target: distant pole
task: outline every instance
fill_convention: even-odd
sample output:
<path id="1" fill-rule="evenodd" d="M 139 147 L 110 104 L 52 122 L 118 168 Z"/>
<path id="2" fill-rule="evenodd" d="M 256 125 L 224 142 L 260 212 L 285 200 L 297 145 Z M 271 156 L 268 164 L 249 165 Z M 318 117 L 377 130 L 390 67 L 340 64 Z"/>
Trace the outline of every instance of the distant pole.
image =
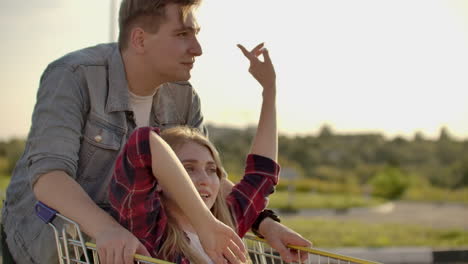
<path id="1" fill-rule="evenodd" d="M 115 42 L 115 34 L 116 16 L 116 0 L 110 0 L 110 22 L 109 27 L 110 25 L 109 32 L 109 42 Z"/>

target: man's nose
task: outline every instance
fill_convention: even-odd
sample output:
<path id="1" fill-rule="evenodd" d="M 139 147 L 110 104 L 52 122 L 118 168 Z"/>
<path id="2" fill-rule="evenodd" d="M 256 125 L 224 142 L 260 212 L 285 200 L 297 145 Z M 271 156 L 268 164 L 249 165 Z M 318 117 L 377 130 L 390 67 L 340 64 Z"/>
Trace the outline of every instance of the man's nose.
<path id="1" fill-rule="evenodd" d="M 201 56 L 202 54 L 202 48 L 197 38 L 195 37 L 192 42 L 192 44 L 190 48 L 190 53 L 194 56 Z"/>

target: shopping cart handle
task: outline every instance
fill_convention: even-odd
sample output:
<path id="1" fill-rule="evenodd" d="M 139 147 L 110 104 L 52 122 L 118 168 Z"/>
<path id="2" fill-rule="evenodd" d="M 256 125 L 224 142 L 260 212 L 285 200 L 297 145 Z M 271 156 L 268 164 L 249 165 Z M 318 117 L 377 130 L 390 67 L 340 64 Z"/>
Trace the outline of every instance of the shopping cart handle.
<path id="1" fill-rule="evenodd" d="M 57 211 L 49 207 L 40 201 L 36 203 L 35 208 L 36 213 L 39 218 L 40 218 L 47 224 L 54 220 L 55 217 L 57 213 Z"/>

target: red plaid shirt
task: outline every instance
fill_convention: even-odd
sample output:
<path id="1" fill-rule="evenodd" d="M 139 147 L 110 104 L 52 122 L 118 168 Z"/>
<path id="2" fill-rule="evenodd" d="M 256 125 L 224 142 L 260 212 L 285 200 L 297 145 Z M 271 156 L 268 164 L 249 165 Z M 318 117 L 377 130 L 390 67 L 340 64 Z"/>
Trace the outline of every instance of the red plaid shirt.
<path id="1" fill-rule="evenodd" d="M 111 206 L 111 213 L 114 218 L 137 237 L 146 247 L 153 257 L 158 257 L 157 253 L 164 242 L 165 232 L 168 220 L 160 194 L 156 189 L 158 182 L 152 173 L 151 165 L 151 156 L 149 142 L 149 134 L 151 130 L 159 132 L 157 128 L 142 127 L 134 131 L 116 162 L 114 173 L 109 188 L 109 199 Z M 241 182 L 235 185 L 227 198 L 227 204 L 233 217 L 238 235 L 242 237 L 250 228 L 260 213 L 267 205 L 267 196 L 274 192 L 274 186 L 278 183 L 279 165 L 272 160 L 262 156 L 250 154 L 247 158 L 244 178 Z M 181 253 L 168 261 L 180 263 L 190 263 Z"/>

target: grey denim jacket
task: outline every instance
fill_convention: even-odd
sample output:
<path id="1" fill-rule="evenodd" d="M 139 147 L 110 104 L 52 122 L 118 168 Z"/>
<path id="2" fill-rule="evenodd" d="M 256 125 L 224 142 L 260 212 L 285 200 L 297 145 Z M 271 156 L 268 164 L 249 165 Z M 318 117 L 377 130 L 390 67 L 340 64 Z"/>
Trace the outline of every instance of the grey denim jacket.
<path id="1" fill-rule="evenodd" d="M 113 171 L 114 161 L 135 127 L 129 100 L 127 81 L 121 55 L 116 44 L 103 44 L 74 52 L 51 63 L 42 75 L 36 103 L 32 118 L 32 124 L 28 137 L 24 153 L 17 164 L 7 191 L 7 196 L 2 214 L 2 221 L 5 231 L 9 248 L 17 263 L 56 263 L 57 259 L 54 240 L 51 229 L 35 215 L 34 208 L 36 200 L 31 188 L 40 175 L 55 170 L 61 170 L 77 181 L 97 204 L 104 208 L 107 204 L 107 188 Z M 187 125 L 200 128 L 206 133 L 201 112 L 199 97 L 188 82 L 179 82 L 161 85 L 154 97 L 150 125 L 163 129 L 177 125 Z"/>

